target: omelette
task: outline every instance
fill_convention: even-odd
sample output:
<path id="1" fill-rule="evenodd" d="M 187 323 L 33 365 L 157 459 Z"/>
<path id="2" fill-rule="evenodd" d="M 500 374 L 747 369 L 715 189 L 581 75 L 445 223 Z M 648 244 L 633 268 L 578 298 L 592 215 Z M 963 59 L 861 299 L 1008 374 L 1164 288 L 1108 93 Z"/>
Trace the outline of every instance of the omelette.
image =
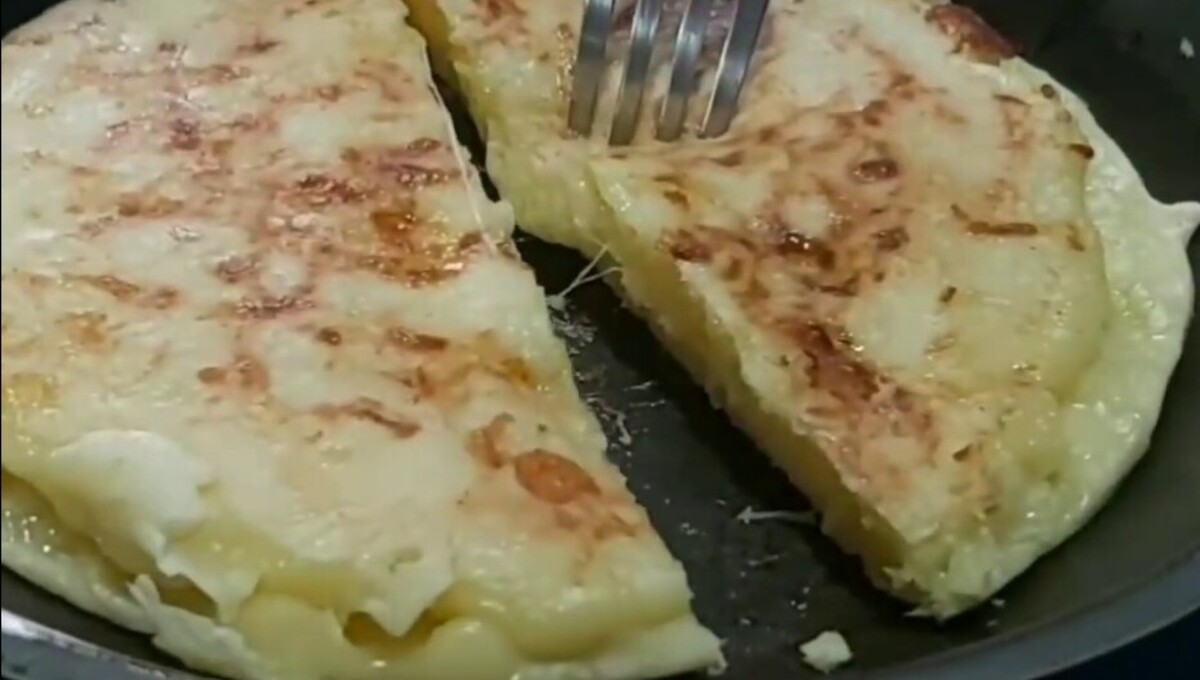
<path id="1" fill-rule="evenodd" d="M 592 140 L 569 134 L 564 123 L 583 2 L 412 0 L 413 13 L 439 64 L 462 90 L 487 141 L 488 169 L 525 230 L 604 260 L 619 270 L 612 282 L 709 393 L 816 505 L 826 532 L 861 559 L 877 585 L 916 605 L 916 612 L 946 619 L 985 601 L 1091 517 L 1146 450 L 1192 309 L 1193 283 L 1184 247 L 1200 216 L 1200 205 L 1162 205 L 1152 199 L 1131 164 L 1076 97 L 1025 61 L 976 15 L 959 6 L 915 0 L 810 0 L 772 3 L 739 114 L 727 136 L 660 144 L 650 129 L 665 83 L 647 97 L 645 128 L 631 146 L 606 147 L 613 87 Z M 712 44 L 700 89 L 711 83 L 717 51 Z M 632 3 L 619 3 L 617 25 L 627 25 Z M 719 37 L 723 14 L 719 2 L 712 30 Z M 619 64 L 619 40 L 609 54 Z"/>
<path id="2" fill-rule="evenodd" d="M 605 438 L 575 389 L 565 350 L 552 332 L 543 293 L 513 247 L 511 208 L 487 200 L 432 83 L 423 42 L 395 0 L 73 0 L 10 35 L 3 41 L 2 216 L 3 564 L 77 605 L 140 632 L 196 669 L 253 680 L 612 680 L 655 677 L 720 663 L 719 642 L 691 615 L 687 579 L 605 457 Z"/>

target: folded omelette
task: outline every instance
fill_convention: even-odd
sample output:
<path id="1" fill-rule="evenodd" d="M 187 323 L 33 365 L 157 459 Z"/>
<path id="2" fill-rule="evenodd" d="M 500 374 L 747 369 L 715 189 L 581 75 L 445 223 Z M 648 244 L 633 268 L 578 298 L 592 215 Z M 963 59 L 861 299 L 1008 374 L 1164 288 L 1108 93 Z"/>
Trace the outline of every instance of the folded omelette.
<path id="1" fill-rule="evenodd" d="M 423 40 L 404 24 L 404 6 L 389 0 L 75 0 L 9 36 L 3 44 L 3 364 L 3 563 L 92 612 L 153 636 L 155 643 L 198 669 L 253 680 L 560 680 L 658 677 L 719 662 L 719 642 L 693 619 L 685 577 L 604 456 L 605 439 L 576 392 L 566 354 L 550 327 L 544 295 L 513 248 L 511 211 L 485 198 L 430 79 Z"/>
<path id="2" fill-rule="evenodd" d="M 583 2 L 413 0 L 414 15 L 442 68 L 455 77 L 488 141 L 488 168 L 525 230 L 609 260 L 621 273 L 612 281 L 689 370 L 822 511 L 825 531 L 863 560 L 877 584 L 943 619 L 984 601 L 1091 517 L 1146 449 L 1192 308 L 1193 284 L 1184 245 L 1200 218 L 1200 205 L 1163 206 L 1152 199 L 1127 159 L 1074 96 L 1024 61 L 976 15 L 958 6 L 917 0 L 810 0 L 772 3 L 742 106 L 730 133 L 717 139 L 656 143 L 650 128 L 665 89 L 666 66 L 645 107 L 646 128 L 631 147 L 605 148 L 611 110 L 601 108 L 594 140 L 568 134 L 564 123 Z M 713 40 L 699 90 L 710 83 L 720 43 Z M 717 3 L 712 32 L 719 37 L 729 3 Z M 628 25 L 633 3 L 618 3 L 617 25 Z M 669 58 L 670 29 L 664 29 L 660 61 Z M 615 40 L 609 52 L 617 62 L 623 46 Z"/>
<path id="3" fill-rule="evenodd" d="M 254 680 L 635 680 L 720 664 L 719 642 L 691 615 L 686 579 L 604 455 L 604 437 L 578 396 L 539 289 L 512 247 L 510 210 L 485 198 L 431 81 L 423 45 L 399 0 L 71 0 L 3 42 L 3 346 L 3 564 L 77 604 L 139 632 L 198 669 Z M 943 618 L 985 600 L 1089 518 L 1146 448 L 1193 303 L 1183 244 L 1200 217 L 1200 207 L 1156 204 L 1127 160 L 1072 95 L 1020 60 L 972 14 L 916 0 L 813 0 L 773 3 L 751 85 L 729 136 L 664 145 L 644 136 L 621 150 L 567 133 L 563 124 L 582 1 L 410 0 L 414 20 L 488 139 L 488 168 L 525 229 L 616 265 L 615 285 L 676 355 L 823 512 L 826 531 L 861 558 L 880 586 Z"/>

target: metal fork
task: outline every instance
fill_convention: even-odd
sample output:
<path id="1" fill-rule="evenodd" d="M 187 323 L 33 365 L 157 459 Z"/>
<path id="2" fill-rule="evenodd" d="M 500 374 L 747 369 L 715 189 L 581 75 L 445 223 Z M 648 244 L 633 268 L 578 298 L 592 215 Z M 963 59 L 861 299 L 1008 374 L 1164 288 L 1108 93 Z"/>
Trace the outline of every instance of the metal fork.
<path id="1" fill-rule="evenodd" d="M 769 0 L 737 0 L 732 24 L 725 40 L 716 72 L 716 80 L 700 130 L 701 137 L 715 137 L 724 134 L 732 123 L 757 45 Z M 571 129 L 580 134 L 589 135 L 595 122 L 597 103 L 605 81 L 609 39 L 613 31 L 615 0 L 586 0 L 574 72 L 568 122 Z M 683 132 L 688 104 L 697 83 L 699 63 L 713 7 L 713 0 L 689 0 L 674 41 L 668 88 L 656 124 L 656 138 L 665 141 L 677 140 Z M 664 12 L 664 0 L 638 0 L 634 12 L 628 53 L 618 91 L 609 139 L 610 145 L 628 145 L 634 137 L 641 112 L 643 97 L 652 66 L 656 39 Z"/>

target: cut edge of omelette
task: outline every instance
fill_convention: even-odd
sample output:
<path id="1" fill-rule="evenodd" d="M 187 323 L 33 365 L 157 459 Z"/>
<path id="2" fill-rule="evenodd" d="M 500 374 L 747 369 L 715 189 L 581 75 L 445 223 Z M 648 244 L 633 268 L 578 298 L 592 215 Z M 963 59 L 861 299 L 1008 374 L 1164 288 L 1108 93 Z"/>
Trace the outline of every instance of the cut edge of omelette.
<path id="1" fill-rule="evenodd" d="M 919 542 L 907 542 L 868 503 L 851 492 L 832 463 L 754 389 L 747 362 L 755 348 L 739 347 L 736 331 L 727 329 L 679 274 L 674 258 L 636 237 L 621 216 L 626 200 L 603 175 L 610 170 L 603 151 L 546 129 L 550 118 L 561 119 L 567 69 L 557 68 L 557 92 L 535 97 L 505 93 L 483 73 L 511 75 L 507 68 L 553 71 L 544 64 L 547 43 L 522 43 L 521 18 L 511 14 L 494 22 L 501 32 L 504 20 L 513 22 L 513 65 L 496 68 L 497 48 L 491 44 L 491 62 L 482 65 L 473 39 L 457 39 L 459 28 L 474 36 L 480 30 L 467 7 L 454 2 L 411 0 L 419 27 L 428 34 L 439 65 L 450 64 L 488 141 L 488 169 L 505 197 L 515 206 L 518 224 L 536 235 L 612 261 L 622 272 L 610 281 L 708 391 L 799 486 L 822 512 L 825 530 L 846 549 L 860 556 L 877 585 L 918 606 L 918 613 L 947 619 L 982 603 L 1090 520 L 1147 448 L 1192 310 L 1193 283 L 1185 245 L 1200 220 L 1200 204 L 1165 206 L 1152 198 L 1127 157 L 1097 124 L 1083 103 L 1039 70 L 1015 58 L 1003 62 L 998 78 L 1057 87 L 1095 154 L 1086 172 L 1086 209 L 1102 241 L 1114 315 L 1098 356 L 1067 402 L 1070 412 L 1063 420 L 1069 445 L 1061 453 L 1060 476 L 1053 480 L 1029 479 L 1024 487 L 999 500 L 1000 505 L 1030 508 L 998 537 L 986 519 L 952 531 L 939 531 Z M 525 116 L 515 106 L 532 108 Z"/>
<path id="2" fill-rule="evenodd" d="M 573 526 L 613 537 L 581 548 L 581 569 L 595 560 L 597 574 L 581 575 L 563 594 L 562 612 L 542 612 L 541 594 L 476 592 L 470 578 L 487 579 L 451 560 L 449 577 L 464 579 L 445 588 L 402 635 L 388 631 L 388 607 L 376 607 L 383 598 L 362 596 L 372 611 L 337 620 L 333 603 L 352 595 L 365 580 L 379 576 L 369 554 L 354 554 L 354 566 L 294 555 L 256 527 L 242 527 L 236 512 L 221 513 L 208 486 L 211 473 L 153 431 L 100 430 L 47 453 L 23 422 L 41 409 L 53 383 L 6 374 L 4 394 L 3 559 L 5 566 L 83 608 L 153 638 L 155 644 L 198 669 L 250 680 L 302 680 L 335 678 L 495 678 L 632 680 L 721 665 L 720 642 L 691 614 L 684 575 L 621 484 L 620 474 L 603 457 L 603 436 L 574 389 L 565 350 L 551 332 L 543 297 L 530 272 L 509 253 L 511 217 L 504 208 L 479 204 L 467 210 L 475 215 L 454 226 L 472 230 L 471 248 L 490 242 L 490 255 L 512 271 L 522 286 L 515 303 L 542 316 L 523 326 L 534 347 L 552 347 L 537 364 L 549 374 L 534 387 L 539 399 L 556 400 L 567 415 L 547 414 L 519 425 L 572 443 L 577 469 L 596 475 L 576 484 L 589 494 L 611 494 L 623 514 L 606 525 L 566 513 L 554 532 Z M 233 560 L 213 570 L 186 563 L 191 550 L 206 542 L 275 566 L 264 567 L 265 577 L 233 605 L 205 590 L 227 577 L 241 587 L 243 564 Z M 68 3 L 10 36 L 36 50 L 58 29 L 86 34 L 112 15 L 87 16 L 92 2 Z M 437 120 L 421 120 L 453 147 L 462 181 L 477 200 L 487 200 L 451 131 L 422 56 L 401 65 L 390 75 L 411 75 L 439 113 Z M 537 449 L 512 457 L 500 447 L 507 421 L 500 419 L 495 438 L 451 452 L 508 471 L 524 486 L 518 458 L 528 454 L 530 481 L 562 456 Z M 537 528 L 501 519 L 499 525 L 463 527 L 420 546 L 434 553 L 476 540 L 490 526 L 496 536 L 476 550 L 486 552 L 491 544 L 538 542 Z M 403 4 L 368 0 L 352 6 L 381 10 L 349 21 L 382 20 L 373 30 L 396 28 L 395 43 L 407 59 L 424 51 L 420 36 L 403 24 Z M 412 424 L 380 412 L 382 405 L 368 400 L 347 410 L 316 411 L 320 420 L 357 420 L 403 439 L 412 433 Z M 322 192 L 315 204 L 322 207 L 360 190 L 310 175 L 299 183 Z M 440 349 L 444 339 L 407 333 L 393 340 L 416 354 Z M 255 363 L 244 362 L 230 381 L 237 386 L 265 381 Z M 189 154 L 206 143 L 178 125 L 170 141 Z M 391 593 L 400 599 L 439 587 L 437 574 L 420 573 L 410 592 Z M 314 332 L 322 344 L 340 348 L 352 342 L 350 335 L 324 327 Z M 142 294 L 117 279 L 94 279 L 102 294 Z M 156 563 L 144 573 L 128 564 L 160 556 L 146 546 L 161 548 L 172 564 Z M 565 481 L 548 479 L 542 499 L 558 506 Z M 440 516 L 420 519 L 435 531 L 456 516 L 466 499 Z M 392 578 L 423 558 L 402 553 L 386 572 Z M 260 35 L 248 46 L 248 60 L 279 45 Z M 126 517 L 156 504 L 168 507 L 165 517 Z M 158 208 L 148 202 L 121 209 L 126 217 Z M 535 597 L 529 611 L 515 611 L 511 598 Z M 7 40 L 5 98 L 24 96 L 20 87 L 9 88 Z M 503 374 L 498 380 L 523 384 L 538 377 Z M 511 488 L 510 481 L 489 473 L 487 484 Z M 270 317 L 288 306 L 272 297 Z M 153 311 L 176 295 L 145 303 Z M 537 574 L 522 574 L 518 587 L 537 580 Z M 188 12 L 171 29 L 187 31 Z M 397 607 L 390 612 L 402 619 L 411 606 Z M 477 570 L 477 557 L 458 560 Z M 568 611 L 554 631 L 546 627 Z M 215 385 L 231 376 L 209 375 Z M 205 515 L 200 526 L 192 522 L 197 512 Z M 180 19 L 163 14 L 150 22 Z M 236 68 L 214 74 L 232 78 Z M 637 538 L 624 521 L 637 523 Z M 132 33 L 134 41 L 155 32 Z M 402 165 L 404 178 L 417 171 Z"/>

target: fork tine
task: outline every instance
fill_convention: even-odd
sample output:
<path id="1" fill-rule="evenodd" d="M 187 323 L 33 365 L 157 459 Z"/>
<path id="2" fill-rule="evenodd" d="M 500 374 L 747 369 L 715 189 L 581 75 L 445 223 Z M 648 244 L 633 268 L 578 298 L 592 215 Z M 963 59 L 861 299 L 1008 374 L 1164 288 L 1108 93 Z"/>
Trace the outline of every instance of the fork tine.
<path id="1" fill-rule="evenodd" d="M 724 134 L 729 128 L 736 113 L 738 101 L 751 65 L 769 0 L 738 0 L 734 21 L 725 44 L 718 69 L 717 83 L 705 119 L 702 136 L 715 137 Z"/>
<path id="2" fill-rule="evenodd" d="M 669 86 L 657 125 L 657 138 L 662 141 L 673 141 L 679 138 L 683 131 L 688 103 L 695 87 L 698 62 L 703 46 L 711 10 L 711 0 L 690 0 L 675 41 Z"/>
<path id="3" fill-rule="evenodd" d="M 625 145 L 631 142 L 636 132 L 646 82 L 651 65 L 660 20 L 663 8 L 663 0 L 637 0 L 627 61 L 620 87 L 609 142 L 615 146 Z"/>
<path id="4" fill-rule="evenodd" d="M 571 129 L 577 133 L 584 135 L 589 133 L 593 124 L 597 101 L 604 79 L 607 46 L 614 18 L 615 0 L 588 0 L 585 9 L 574 69 L 568 122 Z"/>

